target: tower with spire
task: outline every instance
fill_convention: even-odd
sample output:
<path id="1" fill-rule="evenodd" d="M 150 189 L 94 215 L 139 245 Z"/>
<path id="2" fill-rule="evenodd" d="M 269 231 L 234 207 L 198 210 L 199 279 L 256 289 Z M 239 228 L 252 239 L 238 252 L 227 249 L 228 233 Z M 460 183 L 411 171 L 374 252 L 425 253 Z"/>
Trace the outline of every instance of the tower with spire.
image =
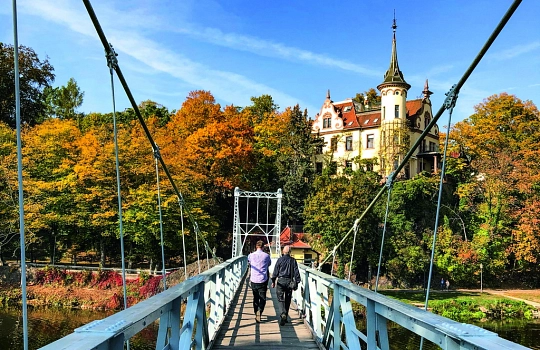
<path id="1" fill-rule="evenodd" d="M 406 100 L 412 85 L 407 83 L 398 63 L 396 36 L 397 23 L 394 15 L 392 26 L 393 34 L 390 64 L 384 75 L 383 80 L 377 87 L 380 92 L 380 105 L 356 100 L 349 98 L 335 103 L 330 97 L 330 89 L 327 90 L 326 97 L 319 113 L 315 116 L 312 132 L 323 140 L 325 145 L 316 158 L 315 168 L 320 173 L 323 167 L 330 165 L 337 170 L 337 174 L 342 173 L 348 168 L 354 171 L 361 167 L 365 170 L 377 171 L 383 177 L 388 176 L 397 166 L 414 142 L 418 139 L 429 123 L 432 117 L 429 85 L 427 79 L 422 92 L 423 98 Z M 437 171 L 439 155 L 438 128 L 435 124 L 421 145 L 397 177 L 403 179 L 410 178 L 423 171 Z"/>

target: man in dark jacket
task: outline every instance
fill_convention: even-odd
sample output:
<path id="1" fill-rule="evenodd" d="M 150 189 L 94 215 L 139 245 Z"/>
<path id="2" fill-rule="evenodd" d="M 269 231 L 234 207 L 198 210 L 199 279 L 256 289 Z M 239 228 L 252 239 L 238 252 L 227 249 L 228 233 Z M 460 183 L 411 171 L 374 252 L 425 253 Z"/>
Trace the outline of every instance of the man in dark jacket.
<path id="1" fill-rule="evenodd" d="M 277 260 L 272 277 L 272 288 L 276 288 L 277 297 L 280 304 L 279 310 L 280 312 L 280 325 L 284 325 L 288 320 L 288 313 L 291 301 L 293 288 L 292 290 L 289 284 L 290 284 L 292 277 L 297 283 L 300 283 L 300 274 L 296 260 L 290 256 L 290 247 L 286 245 L 283 249 L 283 255 Z M 276 286 L 276 278 L 277 280 L 277 289 Z"/>

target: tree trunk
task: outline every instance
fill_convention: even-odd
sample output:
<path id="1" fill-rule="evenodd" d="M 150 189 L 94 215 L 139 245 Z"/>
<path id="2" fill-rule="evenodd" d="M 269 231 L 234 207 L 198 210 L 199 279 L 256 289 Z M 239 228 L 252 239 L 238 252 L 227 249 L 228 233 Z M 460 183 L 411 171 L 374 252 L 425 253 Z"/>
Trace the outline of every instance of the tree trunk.
<path id="1" fill-rule="evenodd" d="M 99 265 L 101 268 L 105 267 L 105 258 L 106 260 L 105 251 L 105 246 L 103 237 L 101 237 L 100 242 L 100 261 Z"/>

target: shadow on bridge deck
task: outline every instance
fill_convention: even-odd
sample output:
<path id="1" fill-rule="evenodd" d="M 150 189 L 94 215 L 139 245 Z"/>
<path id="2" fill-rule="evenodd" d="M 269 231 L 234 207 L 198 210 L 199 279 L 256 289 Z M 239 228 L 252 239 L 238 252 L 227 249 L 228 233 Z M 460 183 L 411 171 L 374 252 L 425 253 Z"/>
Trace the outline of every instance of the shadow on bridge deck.
<path id="1" fill-rule="evenodd" d="M 227 315 L 212 348 L 213 349 L 225 349 L 232 348 L 245 350 L 258 349 L 289 349 L 293 348 L 308 349 L 319 349 L 313 338 L 311 333 L 304 324 L 303 320 L 296 311 L 296 305 L 291 305 L 289 322 L 283 326 L 279 326 L 278 315 L 278 303 L 275 289 L 269 288 L 266 307 L 260 323 L 256 323 L 253 308 L 253 299 L 251 290 L 248 285 L 249 276 L 244 282 Z"/>

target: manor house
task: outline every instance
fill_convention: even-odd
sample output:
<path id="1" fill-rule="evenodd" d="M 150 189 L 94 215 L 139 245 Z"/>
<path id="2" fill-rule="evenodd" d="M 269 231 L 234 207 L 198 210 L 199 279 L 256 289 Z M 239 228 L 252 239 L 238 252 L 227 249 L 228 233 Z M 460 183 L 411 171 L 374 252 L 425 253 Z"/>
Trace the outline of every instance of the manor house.
<path id="1" fill-rule="evenodd" d="M 433 115 L 430 97 L 431 93 L 426 79 L 422 98 L 407 101 L 407 95 L 411 86 L 406 82 L 399 68 L 397 55 L 395 30 L 397 26 L 394 19 L 392 50 L 390 65 L 384 76 L 384 80 L 376 87 L 380 92 L 380 104 L 370 105 L 367 99 L 362 103 L 351 99 L 336 102 L 332 101 L 329 90 L 320 112 L 316 115 L 311 131 L 324 140 L 324 146 L 318 150 L 315 164 L 317 172 L 321 173 L 324 166 L 332 166 L 339 174 L 347 168 L 354 170 L 361 166 L 370 170 L 378 171 L 382 176 L 387 176 L 396 168 L 410 148 L 428 126 Z M 405 179 L 410 178 L 423 171 L 436 172 L 440 161 L 439 144 L 439 127 L 434 125 L 398 176 Z"/>

